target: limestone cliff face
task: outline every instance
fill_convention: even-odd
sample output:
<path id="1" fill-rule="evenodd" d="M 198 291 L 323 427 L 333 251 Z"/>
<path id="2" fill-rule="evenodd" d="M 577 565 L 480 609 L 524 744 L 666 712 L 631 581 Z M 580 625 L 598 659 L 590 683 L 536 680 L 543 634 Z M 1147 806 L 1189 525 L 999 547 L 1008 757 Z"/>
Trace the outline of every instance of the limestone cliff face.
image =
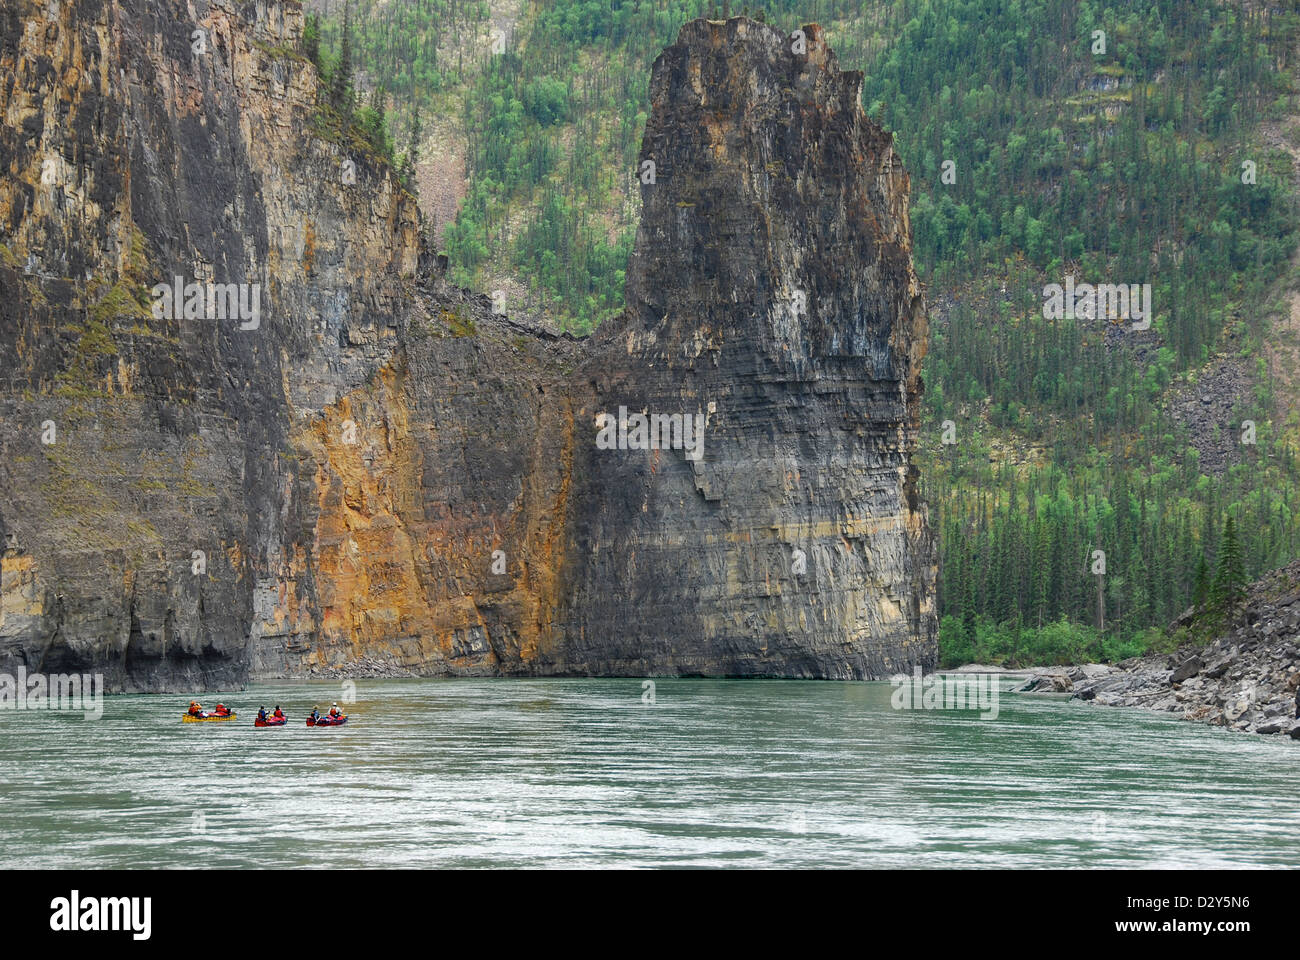
<path id="1" fill-rule="evenodd" d="M 580 503 L 571 539 L 576 584 L 566 625 L 566 652 L 580 670 L 845 677 L 885 674 L 933 656 L 932 561 L 910 456 L 915 444 L 926 315 L 910 259 L 907 178 L 887 136 L 859 108 L 860 73 L 840 71 L 815 24 L 793 41 L 770 27 L 739 18 L 689 23 L 655 64 L 641 168 L 653 162 L 654 183 L 643 183 L 644 216 L 629 272 L 626 315 L 600 332 L 597 354 L 584 368 L 600 409 L 704 415 L 704 456 L 696 461 L 677 451 L 589 451 L 573 487 Z"/>
<path id="2" fill-rule="evenodd" d="M 486 300 L 451 287 L 419 244 L 417 207 L 384 166 L 318 109 L 316 70 L 296 53 L 302 21 L 298 3 L 211 1 L 162 10 L 145 0 L 15 1 L 0 21 L 0 669 L 101 671 L 113 690 L 192 690 L 360 667 L 427 674 L 676 673 L 851 677 L 933 662 L 932 556 L 911 470 L 926 319 L 910 263 L 906 180 L 889 142 L 857 106 L 857 75 L 838 71 L 815 26 L 802 56 L 776 31 L 744 19 L 691 23 L 656 65 L 644 157 L 655 162 L 622 318 L 587 343 L 548 335 L 491 312 Z M 677 450 L 600 450 L 594 418 L 619 410 L 707 416 L 701 460 Z M 174 279 L 258 287 L 259 321 L 155 318 L 149 289 Z"/>
<path id="3" fill-rule="evenodd" d="M 295 55 L 302 19 L 297 5 L 199 1 L 188 7 L 135 0 L 7 2 L 0 30 L 0 368 L 5 379 L 0 418 L 0 530 L 6 541 L 4 579 L 23 578 L 21 611 L 0 615 L 0 661 L 23 660 L 35 670 L 90 665 L 122 688 L 228 685 L 246 679 L 259 613 L 286 591 L 280 572 L 307 551 L 292 528 L 293 497 L 304 469 L 294 444 L 320 410 L 364 384 L 397 344 L 416 264 L 416 207 L 379 163 L 311 131 L 317 126 L 315 69 Z M 149 289 L 176 278 L 258 286 L 261 315 L 256 330 L 228 321 L 154 319 Z M 314 598 L 298 598 L 302 623 L 312 623 Z M 343 161 L 354 161 L 356 184 L 343 184 Z"/>

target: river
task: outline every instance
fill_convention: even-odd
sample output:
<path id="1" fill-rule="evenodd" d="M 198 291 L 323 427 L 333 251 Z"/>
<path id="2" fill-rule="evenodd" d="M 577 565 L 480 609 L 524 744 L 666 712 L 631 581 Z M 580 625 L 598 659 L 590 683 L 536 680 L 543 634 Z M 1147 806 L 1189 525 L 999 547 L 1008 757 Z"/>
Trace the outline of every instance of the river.
<path id="1" fill-rule="evenodd" d="M 1294 866 L 1300 839 L 1300 743 L 1233 733 L 1142 711 L 1099 707 L 1059 697 L 1002 694 L 996 720 L 969 711 L 892 710 L 889 683 L 659 679 L 652 699 L 640 680 L 547 679 L 543 680 L 360 680 L 344 728 L 307 729 L 305 714 L 342 696 L 340 684 L 280 683 L 202 699 L 207 708 L 220 699 L 240 712 L 234 723 L 181 724 L 189 696 L 105 697 L 102 719 L 29 711 L 0 711 L 0 866 L 49 868 L 466 867 L 1174 867 Z M 252 718 L 262 704 L 283 706 L 292 723 L 284 729 L 253 729 Z"/>

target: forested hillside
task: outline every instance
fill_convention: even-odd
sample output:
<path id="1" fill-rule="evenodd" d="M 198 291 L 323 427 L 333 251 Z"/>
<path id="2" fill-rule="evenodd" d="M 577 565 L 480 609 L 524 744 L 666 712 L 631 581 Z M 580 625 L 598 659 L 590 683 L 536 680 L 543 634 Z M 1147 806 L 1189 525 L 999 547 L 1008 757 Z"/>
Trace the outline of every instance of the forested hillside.
<path id="1" fill-rule="evenodd" d="M 317 59 L 327 72 L 343 69 L 365 108 L 359 119 L 419 184 L 432 227 L 461 284 L 505 293 L 511 312 L 542 314 L 581 332 L 620 310 L 624 272 L 639 212 L 636 172 L 651 60 L 691 17 L 747 14 L 789 29 L 818 20 L 843 64 L 865 71 L 864 108 L 894 134 L 913 181 L 914 256 L 932 308 L 922 475 L 939 541 L 941 640 L 947 662 L 1117 658 L 1161 642 L 1160 628 L 1195 600 L 1209 603 L 1300 552 L 1295 509 L 1299 424 L 1289 416 L 1291 384 L 1270 362 L 1287 333 L 1285 307 L 1296 240 L 1293 61 L 1300 25 L 1297 0 L 1268 5 L 1179 0 L 1113 2 L 962 0 L 778 0 L 735 6 L 678 0 L 457 3 L 450 0 L 352 0 L 321 0 Z M 1151 284 L 1150 329 L 1121 319 L 1045 317 L 1044 287 L 1070 276 L 1080 283 Z"/>

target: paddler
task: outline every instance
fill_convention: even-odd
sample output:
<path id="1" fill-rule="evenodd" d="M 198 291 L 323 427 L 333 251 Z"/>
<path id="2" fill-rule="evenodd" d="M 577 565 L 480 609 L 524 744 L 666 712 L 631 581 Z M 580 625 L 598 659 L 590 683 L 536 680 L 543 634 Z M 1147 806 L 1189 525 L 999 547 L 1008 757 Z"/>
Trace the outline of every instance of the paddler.
<path id="1" fill-rule="evenodd" d="M 279 720 L 284 718 L 284 714 L 283 714 L 279 705 L 276 705 L 273 716 L 274 719 Z"/>
<path id="2" fill-rule="evenodd" d="M 230 716 L 230 711 L 222 703 L 218 703 L 215 708 L 214 714 L 218 716 Z"/>
<path id="3" fill-rule="evenodd" d="M 191 700 L 188 712 L 190 716 L 201 717 L 204 715 L 200 704 L 196 701 Z"/>
<path id="4" fill-rule="evenodd" d="M 258 713 L 257 718 L 259 722 L 265 722 L 267 719 L 267 715 L 264 707 L 260 707 Z"/>
<path id="5" fill-rule="evenodd" d="M 337 717 L 342 714 L 336 701 L 332 706 L 329 713 L 329 717 Z"/>

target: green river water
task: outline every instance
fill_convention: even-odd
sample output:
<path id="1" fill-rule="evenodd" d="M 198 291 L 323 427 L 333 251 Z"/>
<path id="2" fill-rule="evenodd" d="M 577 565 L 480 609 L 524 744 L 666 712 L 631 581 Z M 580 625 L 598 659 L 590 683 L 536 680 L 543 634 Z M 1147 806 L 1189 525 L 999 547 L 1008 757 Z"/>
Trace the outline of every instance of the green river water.
<path id="1" fill-rule="evenodd" d="M 343 698 L 339 684 L 276 684 L 201 699 L 208 708 L 220 699 L 240 712 L 234 723 L 181 724 L 189 696 L 106 697 L 101 720 L 32 711 L 0 711 L 0 867 L 72 868 L 445 867 L 1049 867 L 1294 866 L 1300 843 L 1300 742 L 1219 730 L 1144 711 L 1098 707 L 1058 697 L 1003 694 L 995 721 L 964 711 L 893 710 L 889 683 L 657 680 L 653 704 L 644 701 L 641 680 L 360 680 L 345 728 L 308 730 L 302 721 L 312 706 Z M 279 703 L 292 720 L 284 729 L 253 729 L 255 710 Z"/>

